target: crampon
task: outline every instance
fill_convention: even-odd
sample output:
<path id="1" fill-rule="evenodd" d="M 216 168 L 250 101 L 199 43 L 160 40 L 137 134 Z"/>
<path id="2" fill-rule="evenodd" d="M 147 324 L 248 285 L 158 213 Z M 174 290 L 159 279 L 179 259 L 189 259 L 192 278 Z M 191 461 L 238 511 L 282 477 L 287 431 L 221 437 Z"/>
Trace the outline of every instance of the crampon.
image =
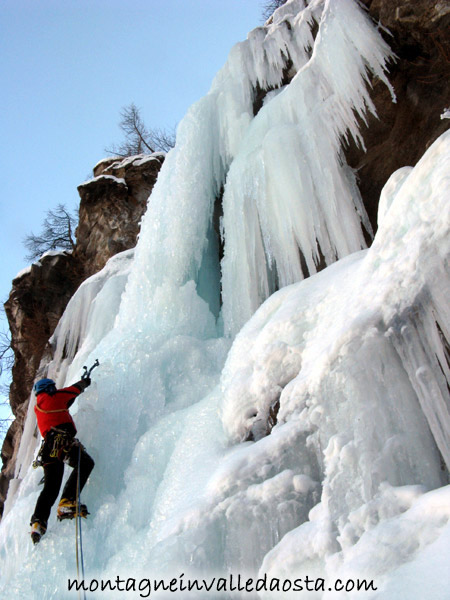
<path id="1" fill-rule="evenodd" d="M 33 544 L 37 544 L 45 533 L 46 531 L 46 526 L 39 522 L 40 521 L 36 521 L 31 524 L 31 536 Z"/>
<path id="2" fill-rule="evenodd" d="M 62 499 L 59 504 L 57 511 L 57 517 L 59 521 L 67 519 L 71 519 L 75 518 L 79 516 L 85 518 L 90 514 L 87 509 L 86 505 L 82 504 L 78 505 L 76 501 Z"/>

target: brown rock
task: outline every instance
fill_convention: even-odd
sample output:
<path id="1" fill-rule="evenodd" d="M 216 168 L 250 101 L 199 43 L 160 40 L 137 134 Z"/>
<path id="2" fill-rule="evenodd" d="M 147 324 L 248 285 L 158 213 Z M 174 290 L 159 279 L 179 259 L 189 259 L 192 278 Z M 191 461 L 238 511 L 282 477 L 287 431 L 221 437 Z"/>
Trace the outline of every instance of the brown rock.
<path id="1" fill-rule="evenodd" d="M 389 92 L 381 82 L 374 80 L 372 98 L 377 109 L 378 119 L 370 115 L 367 128 L 363 123 L 361 129 L 367 152 L 357 149 L 353 143 L 346 153 L 347 162 L 357 170 L 360 190 L 374 229 L 376 229 L 376 217 L 379 198 L 382 187 L 393 172 L 402 166 L 414 166 L 427 149 L 450 125 L 449 119 L 442 120 L 440 116 L 450 101 L 450 4 L 446 1 L 416 0 L 363 0 L 373 19 L 391 32 L 382 32 L 397 58 L 391 66 L 389 77 L 395 91 L 397 102 L 393 104 Z"/>
<path id="2" fill-rule="evenodd" d="M 95 178 L 80 185 L 78 189 L 81 198 L 79 214 L 79 223 L 76 234 L 77 240 L 75 256 L 83 265 L 86 277 L 100 270 L 112 255 L 135 246 L 140 227 L 140 221 L 146 209 L 148 197 L 155 183 L 165 155 L 160 153 L 149 156 L 141 156 L 124 159 L 107 159 L 100 162 L 94 169 Z"/>
<path id="3" fill-rule="evenodd" d="M 77 263 L 72 254 L 63 252 L 45 256 L 31 266 L 29 271 L 13 281 L 13 286 L 5 307 L 11 331 L 15 362 L 13 369 L 13 383 L 11 387 L 10 400 L 12 410 L 15 415 L 18 408 L 29 396 L 36 371 L 46 344 L 53 332 L 69 300 L 80 283 L 80 275 Z"/>

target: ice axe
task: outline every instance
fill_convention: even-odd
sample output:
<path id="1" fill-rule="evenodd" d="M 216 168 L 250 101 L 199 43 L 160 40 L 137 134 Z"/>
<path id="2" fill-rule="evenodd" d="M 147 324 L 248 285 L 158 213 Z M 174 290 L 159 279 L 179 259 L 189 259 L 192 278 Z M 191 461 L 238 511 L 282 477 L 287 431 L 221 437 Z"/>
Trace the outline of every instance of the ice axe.
<path id="1" fill-rule="evenodd" d="M 85 366 L 83 367 L 84 371 L 84 372 L 81 377 L 82 380 L 86 380 L 86 379 L 90 378 L 90 375 L 94 368 L 96 368 L 100 364 L 97 358 L 95 362 L 89 369 Z"/>

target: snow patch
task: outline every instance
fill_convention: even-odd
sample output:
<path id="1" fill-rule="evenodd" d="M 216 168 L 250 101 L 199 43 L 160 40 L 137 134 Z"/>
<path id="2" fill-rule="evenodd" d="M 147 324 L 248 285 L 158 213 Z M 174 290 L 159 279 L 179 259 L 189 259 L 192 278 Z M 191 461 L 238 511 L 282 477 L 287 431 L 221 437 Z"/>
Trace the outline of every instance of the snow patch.
<path id="1" fill-rule="evenodd" d="M 111 175 L 103 175 L 103 174 L 98 176 L 84 182 L 77 187 L 84 187 L 92 184 L 93 183 L 99 182 L 107 180 L 111 180 L 118 184 L 119 185 L 127 187 L 126 181 L 122 178 L 118 178 Z"/>

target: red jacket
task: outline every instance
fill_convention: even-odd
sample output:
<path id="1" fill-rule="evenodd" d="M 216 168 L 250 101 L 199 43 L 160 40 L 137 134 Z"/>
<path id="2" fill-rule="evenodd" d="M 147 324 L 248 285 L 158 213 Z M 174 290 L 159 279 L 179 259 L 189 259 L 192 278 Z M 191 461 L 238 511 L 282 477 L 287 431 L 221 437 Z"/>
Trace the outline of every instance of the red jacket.
<path id="1" fill-rule="evenodd" d="M 84 390 L 84 386 L 80 385 L 81 382 L 58 390 L 52 395 L 43 392 L 37 395 L 35 410 L 38 426 L 42 437 L 45 438 L 45 436 L 52 427 L 57 427 L 66 423 L 71 423 L 76 433 L 76 427 L 68 409 L 79 394 Z"/>

